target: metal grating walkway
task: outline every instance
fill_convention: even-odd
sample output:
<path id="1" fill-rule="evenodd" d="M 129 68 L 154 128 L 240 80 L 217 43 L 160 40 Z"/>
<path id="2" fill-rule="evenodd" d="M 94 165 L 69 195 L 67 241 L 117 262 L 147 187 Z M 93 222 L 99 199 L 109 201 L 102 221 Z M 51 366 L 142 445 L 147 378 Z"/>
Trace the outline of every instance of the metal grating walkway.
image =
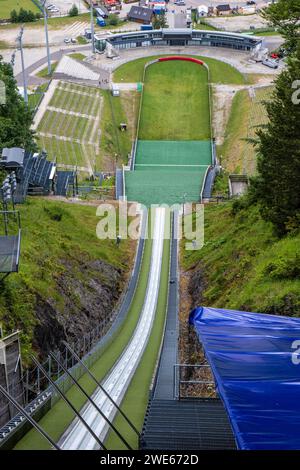
<path id="1" fill-rule="evenodd" d="M 220 399 L 193 399 L 191 400 L 153 400 L 148 407 L 140 440 L 140 450 L 146 450 L 213 450 L 236 449 L 235 441 L 228 417 Z"/>

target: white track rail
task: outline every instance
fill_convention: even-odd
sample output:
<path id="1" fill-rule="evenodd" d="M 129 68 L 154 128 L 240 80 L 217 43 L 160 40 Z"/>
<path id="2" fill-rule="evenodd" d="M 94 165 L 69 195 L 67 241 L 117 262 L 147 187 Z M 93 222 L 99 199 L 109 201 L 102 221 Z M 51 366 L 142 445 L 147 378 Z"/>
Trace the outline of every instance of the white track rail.
<path id="1" fill-rule="evenodd" d="M 165 208 L 156 208 L 155 214 L 154 228 L 150 271 L 145 299 L 137 326 L 128 344 L 104 381 L 103 386 L 115 401 L 120 404 L 125 394 L 131 379 L 140 361 L 148 342 L 155 316 L 159 291 L 163 249 L 165 218 Z M 100 448 L 97 443 L 84 425 L 76 418 L 60 440 L 59 444 L 62 449 L 67 450 L 88 450 Z M 108 425 L 100 415 L 92 404 L 88 402 L 82 412 L 82 415 L 85 420 L 99 437 L 103 442 L 109 429 Z M 94 400 L 108 418 L 112 421 L 117 411 L 105 394 L 98 388 L 93 395 Z"/>

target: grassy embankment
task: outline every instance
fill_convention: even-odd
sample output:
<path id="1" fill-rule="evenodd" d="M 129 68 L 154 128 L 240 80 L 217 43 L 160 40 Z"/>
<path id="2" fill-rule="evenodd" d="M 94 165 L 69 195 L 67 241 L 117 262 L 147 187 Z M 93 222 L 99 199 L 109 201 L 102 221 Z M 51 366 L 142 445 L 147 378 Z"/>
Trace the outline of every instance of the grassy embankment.
<path id="1" fill-rule="evenodd" d="M 198 58 L 206 62 L 210 70 L 210 79 L 212 83 L 230 84 L 234 84 L 238 85 L 247 83 L 247 78 L 236 69 L 230 65 L 218 60 L 200 56 L 190 56 Z M 128 62 L 119 67 L 114 73 L 113 78 L 114 82 L 142 82 L 143 78 L 144 65 L 150 61 L 163 56 L 163 54 L 159 55 L 155 55 Z"/>
<path id="2" fill-rule="evenodd" d="M 35 13 L 39 13 L 40 11 L 37 7 L 32 0 L 16 0 L 13 2 L 10 0 L 1 0 L 0 3 L 0 19 L 10 19 L 10 14 L 13 9 L 19 11 L 21 7 L 22 8 L 26 10 L 30 10 Z"/>
<path id="3" fill-rule="evenodd" d="M 182 251 L 182 269 L 192 277 L 190 285 L 194 305 L 203 305 L 222 308 L 228 308 L 284 315 L 300 316 L 300 236 L 299 232 L 278 240 L 274 235 L 271 225 L 263 221 L 256 206 L 248 207 L 243 207 L 243 203 L 230 203 L 208 206 L 205 211 L 205 246 L 199 251 Z"/>
<path id="4" fill-rule="evenodd" d="M 151 239 L 148 239 L 145 244 L 142 266 L 136 291 L 126 320 L 103 351 L 100 357 L 91 368 L 98 380 L 102 380 L 106 375 L 120 355 L 130 339 L 136 326 L 144 300 L 148 278 L 152 243 Z M 73 412 L 60 400 L 40 421 L 41 426 L 57 441 L 59 438 L 74 418 Z M 48 444 L 36 431 L 32 430 L 17 444 L 16 449 L 32 449 L 36 450 L 49 448 Z M 67 394 L 68 397 L 79 411 L 86 401 L 84 396 L 77 388 L 72 387 Z M 80 380 L 81 384 L 90 395 L 95 389 L 95 383 L 85 374 Z"/>
<path id="5" fill-rule="evenodd" d="M 273 87 L 268 87 L 257 89 L 254 97 L 251 98 L 247 90 L 242 90 L 237 92 L 233 99 L 230 115 L 226 126 L 224 142 L 217 150 L 222 165 L 228 173 L 241 173 L 245 172 L 249 175 L 254 175 L 256 167 L 256 151 L 252 144 L 246 140 L 250 138 L 255 138 L 255 133 L 258 127 L 266 123 L 267 117 L 266 111 L 263 103 L 269 99 Z"/>
<path id="6" fill-rule="evenodd" d="M 48 106 L 57 108 L 56 112 L 47 109 L 38 128 L 39 145 L 47 150 L 50 159 L 55 159 L 59 165 L 78 165 L 82 171 L 88 173 L 90 168 L 98 171 L 102 169 L 114 169 L 116 155 L 119 162 L 125 161 L 130 150 L 135 124 L 136 109 L 138 101 L 137 92 L 126 92 L 119 98 L 111 97 L 110 92 L 105 90 L 101 90 L 91 87 L 60 82 Z M 126 132 L 121 132 L 119 128 L 120 122 L 128 122 L 128 128 Z M 80 113 L 76 116 L 68 113 Z"/>
<path id="7" fill-rule="evenodd" d="M 42 298 L 47 303 L 51 300 L 51 305 L 62 313 L 66 307 L 66 300 L 58 288 L 61 278 L 65 276 L 70 276 L 70 280 L 77 280 L 85 284 L 84 276 L 94 275 L 96 280 L 99 275 L 90 268 L 90 273 L 82 271 L 76 260 L 81 260 L 82 266 L 87 265 L 94 260 L 102 260 L 112 266 L 123 271 L 125 277 L 130 265 L 128 260 L 132 259 L 132 241 L 126 240 L 121 244 L 120 249 L 116 249 L 115 240 L 99 240 L 96 236 L 95 230 L 99 220 L 96 216 L 96 206 L 92 206 L 58 203 L 44 199 L 29 198 L 26 203 L 18 207 L 21 215 L 22 227 L 22 233 L 20 267 L 19 273 L 10 275 L 5 281 L 0 292 L 0 321 L 6 333 L 19 328 L 21 332 L 23 360 L 28 363 L 28 354 L 32 352 L 32 346 L 34 331 L 38 323 L 35 311 Z M 70 292 L 70 296 L 76 301 L 76 294 Z"/>

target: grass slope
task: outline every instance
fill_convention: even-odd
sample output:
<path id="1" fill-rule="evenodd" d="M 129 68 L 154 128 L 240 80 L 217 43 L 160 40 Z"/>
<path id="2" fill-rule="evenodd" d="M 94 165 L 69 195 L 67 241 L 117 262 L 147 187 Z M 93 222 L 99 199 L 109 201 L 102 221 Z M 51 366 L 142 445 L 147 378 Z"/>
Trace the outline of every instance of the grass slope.
<path id="1" fill-rule="evenodd" d="M 190 57 L 195 57 L 201 59 L 206 62 L 210 70 L 210 79 L 212 83 L 229 84 L 238 84 L 236 85 L 247 83 L 247 78 L 236 69 L 227 63 L 215 59 L 199 56 L 195 56 L 191 55 Z M 142 82 L 144 65 L 148 62 L 164 55 L 162 54 L 158 56 L 155 55 L 131 61 L 124 64 L 117 68 L 113 76 L 114 82 Z"/>
<path id="2" fill-rule="evenodd" d="M 209 97 L 207 81 L 207 70 L 203 67 L 197 64 L 178 61 L 172 62 L 165 62 L 152 65 L 146 69 L 142 108 L 140 121 L 139 136 L 139 140 L 206 140 L 210 138 L 210 123 L 208 110 L 209 108 Z"/>
<path id="3" fill-rule="evenodd" d="M 149 271 L 149 265 L 151 257 L 151 250 L 152 244 L 151 239 L 148 239 L 145 244 L 142 267 L 135 295 L 127 317 L 126 321 L 104 350 L 102 354 L 95 364 L 90 368 L 98 380 L 102 380 L 109 371 L 122 352 L 132 335 L 137 323 L 140 311 L 144 301 Z M 57 441 L 64 431 L 74 418 L 73 412 L 60 400 L 40 421 L 40 425 Z M 48 449 L 50 445 L 35 430 L 31 430 L 24 437 L 15 447 L 16 450 L 33 450 Z M 84 396 L 77 388 L 72 387 L 67 394 L 68 397 L 79 411 L 87 400 Z M 86 374 L 80 380 L 81 384 L 90 395 L 95 389 L 95 385 Z"/>
<path id="4" fill-rule="evenodd" d="M 33 2 L 32 0 L 16 0 L 13 2 L 10 0 L 0 0 L 0 19 L 9 19 L 10 17 L 10 13 L 14 8 L 17 12 L 22 8 L 26 10 L 30 10 L 35 13 L 41 12 Z"/>
<path id="5" fill-rule="evenodd" d="M 254 206 L 249 208 L 243 207 L 243 201 L 239 203 L 229 203 L 207 207 L 205 213 L 205 246 L 199 251 L 182 251 L 182 265 L 184 270 L 190 272 L 191 276 L 190 288 L 194 304 L 223 308 L 228 308 L 295 316 L 300 316 L 300 236 L 299 232 L 279 240 L 273 235 L 272 227 L 261 219 L 258 208 Z M 238 204 L 239 210 L 235 209 Z"/>
<path id="6" fill-rule="evenodd" d="M 267 123 L 267 115 L 264 102 L 269 100 L 273 86 L 255 90 L 255 96 L 250 98 L 248 91 L 244 90 L 238 91 L 235 95 L 232 104 L 229 119 L 226 126 L 224 143 L 216 149 L 221 160 L 223 166 L 228 172 L 237 173 L 245 172 L 249 175 L 255 174 L 256 168 L 256 149 L 246 139 L 250 138 L 255 140 L 257 127 Z"/>
<path id="7" fill-rule="evenodd" d="M 28 357 L 28 353 L 32 351 L 32 341 L 34 330 L 36 325 L 35 306 L 37 299 L 51 300 L 60 310 L 64 308 L 63 299 L 58 290 L 58 284 L 61 276 L 68 272 L 68 266 L 62 261 L 67 260 L 69 264 L 74 260 L 82 260 L 83 263 L 90 260 L 103 260 L 116 267 L 128 272 L 128 261 L 131 257 L 132 245 L 130 241 L 124 240 L 117 251 L 114 240 L 99 240 L 95 233 L 96 226 L 99 220 L 96 216 L 96 206 L 90 206 L 60 203 L 44 199 L 28 198 L 26 203 L 18 207 L 21 215 L 22 225 L 22 233 L 20 271 L 18 275 L 12 275 L 7 278 L 0 292 L 0 323 L 2 319 L 5 333 L 20 328 L 21 332 L 23 358 L 26 364 Z M 81 273 L 74 270 L 72 274 L 74 279 L 80 279 Z M 57 220 L 60 216 L 61 220 Z"/>

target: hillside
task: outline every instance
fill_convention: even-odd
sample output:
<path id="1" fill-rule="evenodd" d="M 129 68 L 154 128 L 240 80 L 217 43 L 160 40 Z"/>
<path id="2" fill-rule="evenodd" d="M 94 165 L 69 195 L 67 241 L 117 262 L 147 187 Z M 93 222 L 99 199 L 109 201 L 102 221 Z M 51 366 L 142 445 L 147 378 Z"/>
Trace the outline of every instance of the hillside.
<path id="1" fill-rule="evenodd" d="M 28 198 L 27 202 L 19 207 L 22 223 L 22 232 L 20 272 L 5 279 L 0 291 L 0 320 L 6 333 L 19 327 L 21 334 L 24 362 L 33 348 L 43 356 L 57 347 L 61 340 L 66 339 L 71 342 L 89 332 L 105 319 L 109 319 L 114 308 L 120 297 L 130 269 L 135 250 L 133 241 L 123 240 L 118 249 L 114 240 L 99 240 L 96 236 L 96 226 L 100 219 L 96 215 L 97 205 L 71 204 L 36 198 Z"/>
<path id="2" fill-rule="evenodd" d="M 187 288 L 190 296 L 189 301 L 185 299 L 185 315 L 189 314 L 188 309 L 198 305 L 203 305 L 222 308 L 227 308 L 266 313 L 300 317 L 300 231 L 279 239 L 274 236 L 271 225 L 261 220 L 257 206 L 243 207 L 243 203 L 234 203 L 230 202 L 222 205 L 211 205 L 205 209 L 205 245 L 200 251 L 182 251 L 182 265 L 183 283 Z"/>

